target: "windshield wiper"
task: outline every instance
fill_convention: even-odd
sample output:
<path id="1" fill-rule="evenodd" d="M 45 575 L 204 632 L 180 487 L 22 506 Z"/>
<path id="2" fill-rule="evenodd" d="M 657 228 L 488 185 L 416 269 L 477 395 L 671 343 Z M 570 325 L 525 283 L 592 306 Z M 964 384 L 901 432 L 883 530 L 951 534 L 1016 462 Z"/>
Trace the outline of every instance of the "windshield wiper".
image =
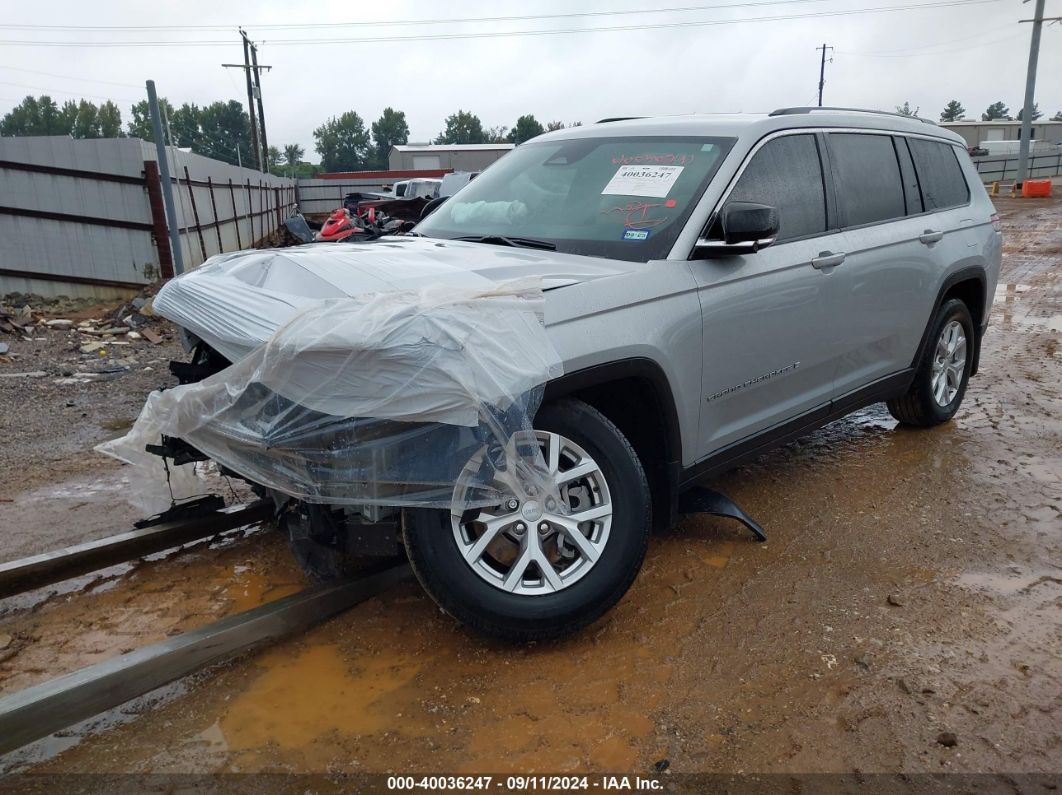
<path id="1" fill-rule="evenodd" d="M 482 236 L 463 236 L 455 238 L 455 240 L 507 246 L 529 248 L 554 251 L 557 248 L 555 244 L 547 241 L 516 237 L 511 237 L 496 235 L 484 235 Z"/>

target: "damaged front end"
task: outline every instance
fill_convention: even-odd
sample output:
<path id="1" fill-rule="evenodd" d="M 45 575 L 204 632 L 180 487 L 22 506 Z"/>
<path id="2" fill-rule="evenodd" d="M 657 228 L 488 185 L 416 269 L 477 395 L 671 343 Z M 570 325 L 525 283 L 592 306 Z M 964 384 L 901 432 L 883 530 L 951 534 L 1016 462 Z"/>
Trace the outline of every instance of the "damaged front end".
<path id="1" fill-rule="evenodd" d="M 543 328 L 543 293 L 537 279 L 454 287 L 440 285 L 312 299 L 296 292 L 285 294 L 247 279 L 251 259 L 245 254 L 212 263 L 165 286 L 155 305 L 162 315 L 179 319 L 194 346 L 192 361 L 171 366 L 181 385 L 152 393 L 128 435 L 98 446 L 99 451 L 135 465 L 144 488 L 168 498 L 185 499 L 197 490 L 195 466 L 206 459 L 273 496 L 279 507 L 294 513 L 292 534 L 328 536 L 336 515 L 359 522 L 385 522 L 406 507 L 446 509 L 459 515 L 470 509 L 500 504 L 512 495 L 544 495 L 551 487 L 531 426 L 546 381 L 560 374 L 560 361 Z M 220 306 L 231 311 L 229 325 L 220 328 Z M 265 340 L 238 356 L 258 334 Z M 289 272 L 284 278 L 292 286 L 299 282 Z"/>

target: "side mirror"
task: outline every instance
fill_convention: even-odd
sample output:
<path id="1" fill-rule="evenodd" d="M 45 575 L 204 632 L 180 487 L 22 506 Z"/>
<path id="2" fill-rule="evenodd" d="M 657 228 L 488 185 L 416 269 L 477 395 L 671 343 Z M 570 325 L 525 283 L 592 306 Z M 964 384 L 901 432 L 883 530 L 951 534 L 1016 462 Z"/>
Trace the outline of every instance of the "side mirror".
<path id="1" fill-rule="evenodd" d="M 722 256 L 753 253 L 773 243 L 780 229 L 780 221 L 777 209 L 771 206 L 749 202 L 731 202 L 726 205 L 721 214 L 712 225 L 713 238 L 702 238 L 697 241 L 695 253 L 701 256 Z"/>

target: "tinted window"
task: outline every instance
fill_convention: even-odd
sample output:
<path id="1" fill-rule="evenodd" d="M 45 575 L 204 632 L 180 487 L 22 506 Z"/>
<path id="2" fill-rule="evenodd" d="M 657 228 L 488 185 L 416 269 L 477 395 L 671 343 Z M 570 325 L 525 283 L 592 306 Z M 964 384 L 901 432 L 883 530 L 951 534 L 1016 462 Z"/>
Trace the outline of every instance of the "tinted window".
<path id="1" fill-rule="evenodd" d="M 520 145 L 485 171 L 416 227 L 417 232 L 432 238 L 499 236 L 551 243 L 561 252 L 645 262 L 667 256 L 707 185 L 733 143 L 733 139 L 680 136 L 616 136 L 534 141 Z"/>
<path id="2" fill-rule="evenodd" d="M 912 138 L 907 140 L 917 171 L 926 211 L 965 204 L 969 199 L 969 190 L 955 153 L 955 149 L 952 145 L 921 139 Z"/>
<path id="3" fill-rule="evenodd" d="M 830 133 L 830 150 L 846 226 L 856 226 L 903 217 L 905 213 L 904 193 L 896 154 L 891 137 L 887 135 Z"/>
<path id="4" fill-rule="evenodd" d="M 826 226 L 826 205 L 821 163 L 814 135 L 791 135 L 777 138 L 764 145 L 754 156 L 743 173 L 727 201 L 753 202 L 773 206 L 779 211 L 780 222 L 779 241 L 825 232 Z"/>

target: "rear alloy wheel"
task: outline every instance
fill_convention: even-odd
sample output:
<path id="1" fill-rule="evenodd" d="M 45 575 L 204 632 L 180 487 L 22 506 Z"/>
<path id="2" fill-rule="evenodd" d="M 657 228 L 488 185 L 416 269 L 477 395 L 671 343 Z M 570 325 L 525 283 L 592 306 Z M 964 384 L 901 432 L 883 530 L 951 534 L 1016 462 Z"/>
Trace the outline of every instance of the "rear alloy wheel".
<path id="1" fill-rule="evenodd" d="M 940 307 L 935 317 L 926 349 L 923 353 L 910 388 L 905 395 L 887 402 L 888 409 L 894 418 L 907 425 L 926 427 L 937 425 L 951 419 L 960 406 L 966 390 L 973 363 L 974 328 L 972 318 L 966 304 L 958 299 L 950 299 Z"/>
<path id="2" fill-rule="evenodd" d="M 444 510 L 410 510 L 404 534 L 408 556 L 422 585 L 443 609 L 479 631 L 508 640 L 524 641 L 557 637 L 584 627 L 612 607 L 628 589 L 642 563 L 650 531 L 650 496 L 643 467 L 625 437 L 608 419 L 582 401 L 564 400 L 543 408 L 537 416 L 535 435 L 562 504 L 513 493 L 499 505 L 455 514 Z M 479 462 L 471 460 L 454 488 L 459 503 Z"/>

